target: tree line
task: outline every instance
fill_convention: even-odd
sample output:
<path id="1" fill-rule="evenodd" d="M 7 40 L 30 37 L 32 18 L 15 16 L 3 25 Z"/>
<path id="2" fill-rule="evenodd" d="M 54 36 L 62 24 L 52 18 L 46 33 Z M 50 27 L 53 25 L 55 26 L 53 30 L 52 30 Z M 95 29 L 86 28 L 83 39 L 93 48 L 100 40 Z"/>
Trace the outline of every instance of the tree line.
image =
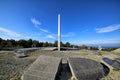
<path id="1" fill-rule="evenodd" d="M 36 40 L 28 39 L 30 40 L 20 39 L 21 40 L 7 39 L 7 40 L 0 38 L 0 50 L 4 50 L 7 49 L 8 50 L 21 48 L 25 48 L 38 47 L 57 47 L 58 42 L 56 40 L 54 43 L 46 42 L 40 42 Z M 61 47 L 73 47 L 73 45 L 72 45 L 68 42 L 65 43 L 61 42 Z"/>
<path id="2" fill-rule="evenodd" d="M 10 39 L 5 40 L 5 39 L 0 38 L 0 50 L 12 50 L 21 48 L 25 48 L 38 47 L 57 47 L 58 41 L 57 40 L 53 42 L 55 43 L 46 42 L 48 41 L 44 42 L 41 42 L 36 40 L 28 39 L 29 40 L 22 39 L 18 40 Z M 61 47 L 69 47 L 73 48 L 74 46 L 74 48 L 87 49 L 89 48 L 94 50 L 98 49 L 94 47 L 89 47 L 85 45 L 77 46 L 79 45 L 74 45 L 68 42 L 65 43 L 61 42 L 60 45 L 61 43 Z"/>

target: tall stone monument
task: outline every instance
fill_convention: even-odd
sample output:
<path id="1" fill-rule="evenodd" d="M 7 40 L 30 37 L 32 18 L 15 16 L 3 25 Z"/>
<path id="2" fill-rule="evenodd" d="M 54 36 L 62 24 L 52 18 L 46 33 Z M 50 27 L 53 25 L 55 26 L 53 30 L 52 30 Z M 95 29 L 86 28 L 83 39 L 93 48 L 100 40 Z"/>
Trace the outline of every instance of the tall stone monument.
<path id="1" fill-rule="evenodd" d="M 60 21 L 60 14 L 58 14 L 58 51 L 60 51 L 60 46 L 61 38 L 61 34 Z"/>

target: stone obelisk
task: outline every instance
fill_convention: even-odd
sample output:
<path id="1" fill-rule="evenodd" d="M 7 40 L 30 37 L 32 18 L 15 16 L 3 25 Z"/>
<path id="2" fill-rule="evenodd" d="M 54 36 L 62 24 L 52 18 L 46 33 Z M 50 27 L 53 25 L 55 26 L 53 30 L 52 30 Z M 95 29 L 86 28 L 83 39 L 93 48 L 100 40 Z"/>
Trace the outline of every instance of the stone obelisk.
<path id="1" fill-rule="evenodd" d="M 60 46 L 61 38 L 61 34 L 60 21 L 60 14 L 58 14 L 58 51 L 60 51 Z"/>

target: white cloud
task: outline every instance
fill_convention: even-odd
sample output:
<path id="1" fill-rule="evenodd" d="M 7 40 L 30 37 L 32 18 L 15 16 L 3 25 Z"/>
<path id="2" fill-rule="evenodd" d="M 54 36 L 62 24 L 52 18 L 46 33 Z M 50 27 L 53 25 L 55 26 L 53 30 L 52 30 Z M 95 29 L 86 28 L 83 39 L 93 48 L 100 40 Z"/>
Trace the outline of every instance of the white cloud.
<path id="1" fill-rule="evenodd" d="M 46 39 L 47 38 L 54 39 L 56 38 L 52 35 L 47 35 Z"/>
<path id="2" fill-rule="evenodd" d="M 2 27 L 0 27 L 0 32 L 4 34 L 4 35 L 8 35 L 14 37 L 20 37 L 22 35 L 15 32 Z"/>
<path id="3" fill-rule="evenodd" d="M 41 31 L 46 33 L 50 33 L 48 30 L 41 28 L 42 23 L 34 18 L 31 18 L 31 21 L 37 29 Z"/>
<path id="4" fill-rule="evenodd" d="M 63 37 L 73 37 L 75 34 L 72 32 L 70 32 L 68 33 L 60 36 Z"/>
<path id="5" fill-rule="evenodd" d="M 47 33 L 51 33 L 49 31 L 41 28 L 38 28 L 42 31 Z"/>
<path id="6" fill-rule="evenodd" d="M 41 25 L 41 22 L 40 22 L 34 18 L 31 18 L 31 22 L 35 25 L 38 26 L 36 25 Z"/>
<path id="7" fill-rule="evenodd" d="M 116 25 L 113 25 L 102 28 L 97 28 L 96 31 L 97 33 L 101 33 L 110 32 L 120 29 L 120 24 Z"/>

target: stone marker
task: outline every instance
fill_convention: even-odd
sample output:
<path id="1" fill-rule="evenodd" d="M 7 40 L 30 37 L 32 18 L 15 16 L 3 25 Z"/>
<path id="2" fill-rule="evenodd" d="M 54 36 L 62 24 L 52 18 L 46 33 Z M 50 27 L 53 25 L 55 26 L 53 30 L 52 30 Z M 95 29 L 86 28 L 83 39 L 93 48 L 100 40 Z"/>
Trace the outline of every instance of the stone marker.
<path id="1" fill-rule="evenodd" d="M 13 52 L 15 53 L 14 54 L 18 57 L 20 58 L 27 57 L 27 54 L 26 56 L 22 50 L 17 50 Z"/>
<path id="2" fill-rule="evenodd" d="M 36 61 L 29 67 L 27 71 L 25 71 L 22 77 L 22 80 L 55 80 L 56 79 L 56 75 L 57 75 L 60 68 L 61 62 L 61 58 L 54 57 L 41 55 L 42 56 L 38 57 Z"/>
<path id="3" fill-rule="evenodd" d="M 101 51 L 102 50 L 102 46 L 98 46 L 99 51 Z"/>
<path id="4" fill-rule="evenodd" d="M 70 67 L 70 69 L 74 78 L 76 79 L 74 80 L 98 80 L 98 79 L 103 77 L 104 75 L 104 73 L 103 66 L 99 63 L 93 60 L 84 58 L 69 58 L 68 62 Z"/>

